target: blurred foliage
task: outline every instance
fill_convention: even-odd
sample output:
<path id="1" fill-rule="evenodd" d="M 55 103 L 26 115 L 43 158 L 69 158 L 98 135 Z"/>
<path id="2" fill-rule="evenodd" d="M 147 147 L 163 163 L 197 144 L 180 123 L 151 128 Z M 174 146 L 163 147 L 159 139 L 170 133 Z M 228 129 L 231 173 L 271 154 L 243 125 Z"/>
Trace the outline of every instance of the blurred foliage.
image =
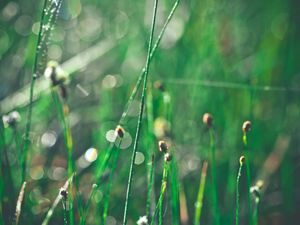
<path id="1" fill-rule="evenodd" d="M 240 0 L 227 1 L 220 0 L 183 0 L 180 4 L 167 30 L 150 67 L 150 85 L 159 79 L 167 90 L 163 93 L 156 89 L 152 90 L 154 119 L 165 116 L 169 121 L 173 153 L 176 158 L 181 189 L 186 197 L 188 224 L 192 224 L 194 215 L 194 205 L 197 194 L 201 168 L 204 160 L 208 158 L 209 144 L 209 135 L 202 121 L 202 115 L 206 112 L 213 114 L 216 139 L 217 182 L 222 224 L 233 224 L 235 209 L 235 183 L 240 157 L 243 151 L 242 128 L 243 121 L 251 120 L 253 126 L 248 138 L 252 175 L 258 179 L 263 172 L 263 165 L 270 154 L 280 147 L 283 139 L 288 141 L 282 160 L 278 157 L 272 158 L 281 162 L 279 168 L 267 178 L 269 183 L 261 199 L 259 224 L 292 224 L 299 219 L 299 181 L 296 177 L 299 170 L 299 148 L 300 106 L 298 102 L 300 95 L 300 72 L 299 68 L 300 52 L 300 21 L 299 2 L 292 0 L 258 1 Z M 92 48 L 105 40 L 111 40 L 114 44 L 110 51 L 73 73 L 67 90 L 74 147 L 74 160 L 81 171 L 79 185 L 83 200 L 87 199 L 95 179 L 95 171 L 109 145 L 107 132 L 115 129 L 134 84 L 145 64 L 153 1 L 115 1 L 73 0 L 64 1 L 49 43 L 48 57 L 62 64 L 88 48 Z M 20 224 L 40 224 L 66 178 L 67 154 L 53 99 L 46 91 L 33 103 L 33 126 L 30 133 L 31 145 L 29 157 L 28 179 Z M 11 1 L 1 0 L 0 5 L 0 101 L 19 93 L 20 89 L 30 83 L 42 1 L 25 0 Z M 107 224 L 119 224 L 122 218 L 131 151 L 137 119 L 139 96 L 132 104 L 124 127 L 128 135 L 128 146 L 121 150 L 111 191 L 111 199 Z M 147 127 L 143 125 L 143 131 L 138 151 L 142 153 L 139 165 L 135 166 L 132 200 L 129 210 L 129 224 L 134 224 L 140 216 L 145 215 L 147 190 L 146 177 L 147 152 L 151 146 L 155 153 L 155 191 L 158 196 L 162 171 L 162 158 L 157 150 L 156 143 L 149 145 Z M 4 192 L 4 200 L 16 199 L 21 186 L 19 163 L 17 157 L 25 128 L 27 107 L 17 107 L 22 119 L 13 129 L 5 128 L 5 147 L 13 176 L 11 193 Z M 86 224 L 98 224 L 106 182 L 95 195 Z M 165 0 L 159 2 L 156 37 L 174 2 Z M 203 224 L 212 224 L 210 195 L 210 183 L 208 179 L 204 199 Z M 60 204 L 49 224 L 62 224 L 64 219 Z M 12 221 L 15 202 L 9 202 L 5 208 L 5 221 Z M 87 150 L 92 148 L 98 149 L 98 159 L 92 163 L 88 162 Z M 241 204 L 241 224 L 247 224 L 247 204 Z M 246 179 L 242 177 L 241 200 L 246 203 Z M 170 210 L 167 206 L 165 224 L 170 224 Z M 6 114 L 12 109 L 0 108 L 1 114 Z M 170 110 L 165 105 L 166 97 L 170 99 Z M 7 166 L 2 150 L 1 160 Z M 91 149 L 88 154 L 96 154 Z M 27 95 L 18 98 L 28 99 Z"/>

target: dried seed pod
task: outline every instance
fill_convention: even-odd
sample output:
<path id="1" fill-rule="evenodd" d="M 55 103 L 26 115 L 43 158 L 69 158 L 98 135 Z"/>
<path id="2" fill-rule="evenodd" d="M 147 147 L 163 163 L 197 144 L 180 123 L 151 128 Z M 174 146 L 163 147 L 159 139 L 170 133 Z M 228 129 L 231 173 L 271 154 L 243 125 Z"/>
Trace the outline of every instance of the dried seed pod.
<path id="1" fill-rule="evenodd" d="M 249 121 L 245 121 L 243 124 L 242 129 L 244 133 L 246 133 L 250 131 L 251 129 L 251 122 Z"/>
<path id="2" fill-rule="evenodd" d="M 204 124 L 208 127 L 212 127 L 213 123 L 213 118 L 211 114 L 209 113 L 204 113 L 203 117 L 202 118 Z"/>
<path id="3" fill-rule="evenodd" d="M 170 153 L 166 153 L 164 156 L 165 163 L 166 162 L 170 162 L 172 159 L 172 155 Z"/>
<path id="4" fill-rule="evenodd" d="M 241 156 L 239 160 L 241 166 L 244 164 L 246 159 L 245 160 L 245 156 Z"/>
<path id="5" fill-rule="evenodd" d="M 168 151 L 168 146 L 166 142 L 164 141 L 159 141 L 158 145 L 159 147 L 159 151 L 165 153 Z"/>
<path id="6" fill-rule="evenodd" d="M 115 130 L 116 135 L 120 138 L 123 138 L 125 133 L 125 132 L 124 128 L 119 125 L 118 125 Z"/>
<path id="7" fill-rule="evenodd" d="M 162 92 L 166 91 L 165 90 L 165 87 L 163 83 L 159 80 L 154 83 L 154 88 L 160 90 Z"/>

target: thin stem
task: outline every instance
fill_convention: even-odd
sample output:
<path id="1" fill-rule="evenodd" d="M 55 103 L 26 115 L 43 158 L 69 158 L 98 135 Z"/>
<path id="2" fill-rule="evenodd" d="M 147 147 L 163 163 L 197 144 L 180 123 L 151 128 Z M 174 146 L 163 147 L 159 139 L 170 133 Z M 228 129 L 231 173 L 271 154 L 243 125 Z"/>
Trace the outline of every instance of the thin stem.
<path id="1" fill-rule="evenodd" d="M 251 184 L 251 174 L 249 158 L 249 154 L 247 140 L 247 135 L 246 131 L 243 135 L 243 139 L 244 147 L 245 158 L 247 178 L 247 188 L 248 196 L 247 194 L 248 205 L 249 223 L 249 225 L 253 225 L 252 210 L 252 197 L 250 192 Z"/>
<path id="2" fill-rule="evenodd" d="M 148 136 L 148 146 L 149 150 L 147 152 L 146 150 L 147 162 L 147 192 L 146 211 L 146 215 L 148 220 L 151 216 L 151 210 L 152 202 L 156 201 L 155 200 L 153 196 L 153 179 L 154 173 L 153 175 L 154 167 L 154 152 L 153 148 L 154 148 L 153 144 L 155 140 L 154 134 L 153 131 L 154 127 L 153 108 L 153 104 L 152 87 L 153 86 L 149 85 L 147 100 L 147 116 Z M 151 82 L 149 79 L 149 83 L 151 84 Z"/>
<path id="3" fill-rule="evenodd" d="M 68 166 L 67 170 L 69 178 L 73 176 L 74 170 L 73 159 L 72 155 L 73 151 L 73 142 L 71 133 L 71 129 L 67 118 L 69 109 L 66 103 L 61 101 L 56 90 L 51 92 L 54 100 L 55 106 L 57 107 L 57 111 L 64 134 L 65 145 L 66 145 L 68 157 Z M 72 182 L 68 187 L 68 192 L 70 193 L 68 197 L 69 207 L 69 221 L 71 225 L 75 224 L 74 223 L 73 206 L 73 194 L 72 196 L 73 190 L 72 192 L 73 188 Z"/>
<path id="4" fill-rule="evenodd" d="M 25 181 L 26 172 L 26 168 L 27 154 L 30 143 L 30 139 L 29 137 L 31 126 L 32 115 L 33 95 L 35 81 L 37 77 L 36 71 L 37 73 L 38 59 L 38 55 L 40 43 L 42 38 L 43 24 L 44 19 L 46 11 L 45 11 L 47 3 L 47 0 L 45 0 L 41 16 L 41 20 L 40 25 L 38 37 L 37 41 L 35 58 L 33 68 L 33 72 L 31 80 L 30 89 L 29 104 L 27 118 L 25 133 L 24 143 L 23 150 L 23 156 L 24 154 L 22 161 L 22 176 L 21 174 L 22 181 Z"/>
<path id="5" fill-rule="evenodd" d="M 94 184 L 90 193 L 88 200 L 86 204 L 85 209 L 83 209 L 83 215 L 81 216 L 80 225 L 85 225 L 86 220 L 89 210 L 91 204 L 91 200 L 92 200 L 96 192 L 98 186 L 95 184 Z"/>
<path id="6" fill-rule="evenodd" d="M 62 201 L 63 207 L 63 213 L 64 221 L 64 225 L 68 225 L 68 215 L 67 217 L 68 213 L 67 204 L 67 200 L 64 196 Z"/>
<path id="7" fill-rule="evenodd" d="M 194 225 L 200 225 L 201 213 L 202 212 L 203 200 L 204 193 L 206 180 L 207 169 L 208 163 L 205 161 L 202 167 L 201 176 L 198 193 L 197 198 L 197 200 L 195 204 L 195 216 Z"/>
<path id="8" fill-rule="evenodd" d="M 179 4 L 180 0 L 176 0 L 161 30 L 155 43 L 154 44 L 152 49 L 151 50 L 149 58 L 149 64 L 152 60 L 153 56 L 154 56 L 162 38 L 168 25 L 172 18 Z M 146 73 L 146 64 L 145 66 L 142 70 L 141 74 L 140 74 L 135 86 L 130 96 L 128 101 L 125 106 L 125 109 L 122 115 L 119 123 L 122 124 L 124 123 L 124 120 L 127 115 L 129 108 L 129 106 L 135 97 L 139 88 L 142 83 L 144 77 Z"/>
<path id="9" fill-rule="evenodd" d="M 148 51 L 145 69 L 145 74 L 143 88 L 140 106 L 139 116 L 137 126 L 136 133 L 133 150 L 132 154 L 130 167 L 129 174 L 127 189 L 126 196 L 125 204 L 123 221 L 123 225 L 127 225 L 127 213 L 130 195 L 131 193 L 131 189 L 133 174 L 133 168 L 136 155 L 137 145 L 138 147 L 138 142 L 140 137 L 140 133 L 142 122 L 143 113 L 145 104 L 145 99 L 147 87 L 147 80 L 149 71 L 150 61 L 150 57 L 154 32 L 155 23 L 156 19 L 157 11 L 158 0 L 155 0 L 152 21 L 151 31 L 149 41 Z"/>
<path id="10" fill-rule="evenodd" d="M 19 193 L 17 202 L 16 206 L 15 215 L 15 223 L 13 224 L 18 225 L 19 223 L 19 221 L 21 213 L 22 202 L 23 202 L 25 190 L 26 184 L 26 182 L 24 181 L 21 187 L 21 189 Z"/>
<path id="11" fill-rule="evenodd" d="M 162 225 L 163 223 L 163 204 L 164 194 L 166 189 L 167 179 L 168 177 L 169 163 L 165 161 L 164 164 L 163 175 L 161 187 L 161 195 L 162 197 L 160 201 L 159 202 L 159 225 Z"/>
<path id="12" fill-rule="evenodd" d="M 169 177 L 170 189 L 171 204 L 172 214 L 172 224 L 175 225 L 179 225 L 180 223 L 180 211 L 179 206 L 180 208 L 179 193 L 179 186 L 177 173 L 177 169 L 176 160 L 174 154 L 173 154 L 171 163 L 170 161 L 170 173 Z"/>
<path id="13" fill-rule="evenodd" d="M 215 150 L 215 141 L 214 132 L 212 128 L 209 129 L 210 139 L 210 144 L 211 160 L 212 186 L 213 207 L 215 223 L 217 225 L 221 224 L 220 223 L 220 218 L 218 206 L 217 181 L 216 167 Z"/>
<path id="14" fill-rule="evenodd" d="M 153 225 L 155 221 L 155 218 L 159 209 L 159 207 L 161 203 L 163 200 L 164 195 L 166 188 L 166 184 L 167 184 L 165 181 L 163 184 L 162 182 L 162 187 L 159 198 L 157 204 L 155 208 L 155 212 L 154 213 L 151 220 L 151 224 L 149 225 Z"/>
<path id="15" fill-rule="evenodd" d="M 124 112 L 123 112 L 119 122 L 120 125 L 124 124 L 124 121 L 127 115 L 129 108 L 129 107 L 136 95 L 139 88 L 142 83 L 144 76 L 146 72 L 146 67 L 144 67 L 141 73 L 129 98 L 124 108 L 125 108 Z M 158 47 L 167 27 L 173 16 L 177 8 L 180 1 L 181 0 L 177 0 L 174 4 L 166 20 L 162 29 L 159 34 L 157 39 L 151 51 L 149 62 L 151 62 L 152 59 Z M 97 169 L 97 173 L 96 178 L 98 182 L 97 183 L 97 184 L 101 183 L 98 181 L 102 175 L 103 172 L 106 167 L 109 160 L 112 152 L 110 150 L 112 149 L 113 145 L 111 145 L 105 156 L 104 160 L 101 164 L 100 169 Z"/>
<path id="16" fill-rule="evenodd" d="M 256 196 L 255 202 L 253 216 L 253 225 L 257 225 L 258 223 L 258 212 L 260 199 L 257 197 Z"/>
<path id="17" fill-rule="evenodd" d="M 243 163 L 240 163 L 240 164 L 237 176 L 236 185 L 236 223 L 234 224 L 238 225 L 239 223 L 239 201 L 240 197 L 239 188 L 240 182 L 241 172 L 243 167 Z"/>
<path id="18" fill-rule="evenodd" d="M 119 157 L 120 149 L 116 149 L 117 152 L 115 154 L 112 162 L 112 166 L 111 170 L 107 187 L 107 192 L 105 196 L 104 206 L 103 211 L 103 224 L 106 224 L 106 220 L 108 212 L 109 202 L 110 196 L 110 192 L 112 188 L 113 180 L 114 175 L 117 164 L 118 159 Z"/>

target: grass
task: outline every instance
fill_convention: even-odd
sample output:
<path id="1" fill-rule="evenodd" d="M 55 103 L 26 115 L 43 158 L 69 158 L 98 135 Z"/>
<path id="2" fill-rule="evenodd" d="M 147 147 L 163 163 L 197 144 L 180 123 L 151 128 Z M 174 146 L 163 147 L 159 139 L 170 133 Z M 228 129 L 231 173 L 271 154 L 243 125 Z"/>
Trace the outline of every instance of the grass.
<path id="1" fill-rule="evenodd" d="M 37 36 L 28 37 L 28 46 L 24 47 L 22 42 L 26 29 L 26 15 L 38 9 L 25 8 L 18 0 L 3 7 L 1 22 L 14 24 L 11 31 L 5 27 L 0 29 L 0 54 L 1 58 L 0 67 L 5 85 L 11 82 L 5 73 L 30 74 L 30 80 L 21 80 L 10 92 L 15 96 L 22 95 L 17 87 L 29 82 L 30 87 L 26 96 L 29 104 L 25 107 L 18 105 L 12 110 L 18 110 L 23 120 L 6 123 L 12 109 L 0 108 L 3 120 L 0 124 L 0 224 L 121 224 L 184 224 L 213 224 L 217 225 L 242 224 L 256 225 L 274 219 L 273 211 L 282 217 L 282 225 L 297 219 L 297 181 L 291 181 L 298 170 L 297 158 L 298 96 L 300 92 L 296 85 L 298 69 L 298 48 L 292 46 L 298 35 L 297 22 L 293 20 L 291 2 L 276 2 L 272 7 L 259 1 L 221 4 L 217 1 L 178 1 L 164 1 L 136 2 L 134 6 L 128 1 L 116 3 L 113 7 L 109 1 L 81 1 L 45 0 L 39 12 L 40 24 L 33 20 L 29 27 Z M 49 73 L 51 99 L 37 81 L 46 69 Z M 244 118 L 251 118 L 255 126 L 251 132 L 244 125 L 242 143 L 239 125 Z M 169 145 L 163 159 L 156 149 L 158 140 L 162 140 Z M 238 167 L 235 159 L 242 153 L 245 157 L 246 177 L 242 176 L 243 163 Z M 277 209 L 269 199 L 278 192 L 283 196 Z M 102 43 L 107 52 L 103 55 L 95 43 L 105 39 L 112 41 Z M 204 125 L 199 126 L 200 114 L 207 110 L 213 113 L 214 121 L 209 113 L 203 117 Z M 59 62 L 66 61 L 69 69 L 66 73 L 52 58 Z M 279 181 L 290 181 L 282 188 L 274 189 Z M 267 186 L 262 190 L 259 182 L 252 186 L 255 180 L 263 181 Z M 18 69 L 4 70 L 3 64 L 13 67 L 21 65 Z M 281 169 L 282 160 L 293 169 Z M 1 105 L 7 91 L 1 88 Z M 11 38 L 11 32 L 19 32 L 20 37 Z M 200 184 L 196 181 L 202 166 Z M 15 47 L 4 53 L 6 45 Z M 23 56 L 17 43 L 26 50 Z M 90 54 L 81 54 L 87 48 L 91 49 Z M 262 21 L 257 24 L 256 11 Z M 71 70 L 70 80 L 59 75 L 66 76 Z M 144 63 L 137 77 L 137 69 Z M 114 137 L 109 137 L 109 132 L 114 131 Z M 278 137 L 287 137 L 288 143 Z M 85 150 L 93 148 L 93 154 Z M 6 44 L 6 36 L 10 38 Z"/>
<path id="2" fill-rule="evenodd" d="M 145 68 L 145 73 L 142 92 L 141 99 L 140 108 L 139 112 L 137 125 L 136 132 L 131 160 L 129 172 L 129 175 L 127 189 L 125 202 L 124 213 L 123 221 L 123 225 L 127 225 L 127 213 L 130 195 L 131 193 L 131 186 L 133 174 L 133 168 L 135 160 L 138 143 L 140 136 L 140 131 L 142 123 L 142 120 L 145 104 L 146 93 L 148 81 L 148 77 L 150 62 L 150 54 L 151 54 L 153 38 L 155 25 L 157 9 L 158 2 L 159 1 L 155 0 L 153 12 L 152 22 L 149 41 L 147 58 Z"/>
<path id="3" fill-rule="evenodd" d="M 205 161 L 202 167 L 201 177 L 199 187 L 197 198 L 197 200 L 195 204 L 195 216 L 194 223 L 195 225 L 199 225 L 200 223 L 201 216 L 203 204 L 203 200 L 205 187 L 206 178 L 207 170 L 208 163 Z"/>

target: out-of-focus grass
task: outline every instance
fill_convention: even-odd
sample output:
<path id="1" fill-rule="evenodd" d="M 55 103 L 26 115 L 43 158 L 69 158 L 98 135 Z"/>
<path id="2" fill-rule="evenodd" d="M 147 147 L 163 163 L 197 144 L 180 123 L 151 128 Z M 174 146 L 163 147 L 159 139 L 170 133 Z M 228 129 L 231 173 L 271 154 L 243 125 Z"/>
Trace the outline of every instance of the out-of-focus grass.
<path id="1" fill-rule="evenodd" d="M 262 1 L 202 1 L 190 0 L 181 2 L 170 24 L 152 61 L 149 86 L 159 79 L 163 83 L 168 96 L 153 87 L 152 94 L 153 124 L 155 137 L 151 136 L 151 121 L 143 124 L 138 151 L 140 161 L 136 163 L 130 206 L 128 210 L 128 223 L 134 224 L 140 216 L 146 215 L 147 187 L 147 165 L 151 160 L 153 148 L 155 155 L 153 173 L 153 191 L 156 195 L 149 198 L 158 200 L 161 186 L 162 164 L 160 155 L 155 153 L 161 127 L 169 127 L 167 138 L 171 140 L 177 165 L 178 184 L 185 193 L 187 203 L 188 225 L 193 223 L 200 173 L 203 162 L 209 158 L 209 134 L 200 120 L 204 112 L 210 112 L 214 115 L 215 133 L 215 152 L 218 194 L 221 224 L 233 224 L 235 216 L 236 174 L 238 167 L 237 161 L 243 149 L 241 124 L 248 119 L 252 121 L 252 129 L 248 136 L 249 157 L 253 186 L 263 173 L 265 160 L 273 153 L 272 162 L 266 165 L 271 167 L 279 162 L 279 167 L 268 177 L 262 176 L 268 181 L 259 203 L 258 224 L 291 224 L 298 220 L 297 209 L 299 205 L 299 182 L 296 178 L 299 167 L 299 125 L 300 107 L 298 101 L 300 94 L 298 82 L 300 50 L 299 43 L 299 2 L 278 0 L 271 3 Z M 92 189 L 94 192 L 85 224 L 101 224 L 103 205 L 108 196 L 104 196 L 108 187 L 110 194 L 108 207 L 107 224 L 113 224 L 122 220 L 129 161 L 137 118 L 137 111 L 140 100 L 140 90 L 131 105 L 122 125 L 126 129 L 128 147 L 119 150 L 119 160 L 115 165 L 103 168 L 97 181 L 94 177 L 109 149 L 108 132 L 116 128 L 134 84 L 145 62 L 153 1 L 120 1 L 113 4 L 109 1 L 64 1 L 49 43 L 48 57 L 62 63 L 104 40 L 110 40 L 115 47 L 99 58 L 94 58 L 74 73 L 68 86 L 69 119 L 74 143 L 73 159 L 78 175 L 79 190 L 85 207 Z M 44 92 L 33 105 L 32 124 L 30 135 L 30 146 L 28 150 L 27 175 L 28 179 L 19 224 L 41 224 L 61 187 L 67 179 L 67 154 L 63 134 L 51 96 Z M 20 1 L 0 1 L 0 96 L 1 102 L 15 94 L 30 81 L 42 2 Z M 1 178 L 0 189 L 2 220 L 12 221 L 20 185 L 20 164 L 18 157 L 20 151 L 15 142 L 15 134 L 12 128 L 1 128 Z M 213 224 L 210 171 L 209 165 L 200 224 Z M 247 179 L 242 176 L 240 180 L 240 225 L 248 222 Z M 175 1 L 159 1 L 156 37 Z M 173 190 L 169 183 L 165 192 L 164 224 L 172 224 L 174 213 L 170 197 Z M 16 125 L 19 142 L 24 143 L 24 138 L 27 107 L 16 107 L 23 119 Z M 63 224 L 62 204 L 58 204 L 49 224 Z M 75 202 L 74 207 L 75 220 L 79 222 L 79 209 Z M 115 175 L 111 184 L 108 178 L 112 171 Z M 285 155 L 278 156 L 281 146 Z M 158 118 L 164 117 L 168 122 L 163 123 Z M 100 184 L 95 190 L 91 187 L 95 183 Z M 1 108 L 1 114 L 7 113 L 7 109 Z M 169 98 L 170 102 L 167 109 L 165 103 Z M 89 94 L 81 91 L 78 84 Z M 28 99 L 27 95 L 17 97 Z"/>

